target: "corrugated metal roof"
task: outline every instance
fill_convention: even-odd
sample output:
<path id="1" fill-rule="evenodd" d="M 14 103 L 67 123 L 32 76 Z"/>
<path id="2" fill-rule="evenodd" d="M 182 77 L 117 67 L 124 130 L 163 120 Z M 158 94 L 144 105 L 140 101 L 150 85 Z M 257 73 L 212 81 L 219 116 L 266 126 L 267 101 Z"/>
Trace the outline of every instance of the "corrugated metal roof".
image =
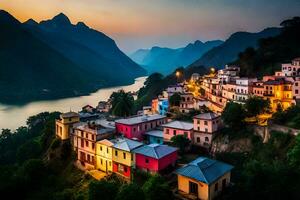
<path id="1" fill-rule="evenodd" d="M 153 115 L 145 115 L 137 116 L 129 118 L 120 119 L 115 121 L 117 123 L 129 125 L 132 125 L 141 123 L 149 121 L 157 120 L 165 118 L 165 116 L 157 114 Z"/>
<path id="2" fill-rule="evenodd" d="M 191 178 L 199 181 L 205 183 L 210 184 L 216 181 L 217 179 L 233 169 L 233 166 L 219 161 L 210 159 L 206 157 L 200 157 L 195 160 L 184 166 L 176 171 L 177 174 Z"/>
<path id="3" fill-rule="evenodd" d="M 151 130 L 153 131 L 149 131 L 144 134 L 146 135 L 150 135 L 151 136 L 163 138 L 163 131 L 159 130 Z"/>
<path id="4" fill-rule="evenodd" d="M 180 121 L 172 121 L 168 123 L 161 125 L 164 127 L 168 127 L 172 128 L 185 130 L 189 130 L 193 129 L 193 123 L 186 122 Z"/>
<path id="5" fill-rule="evenodd" d="M 166 145 L 158 144 L 149 144 L 151 145 L 146 145 L 136 149 L 137 150 L 134 150 L 135 153 L 140 154 L 157 159 L 159 159 L 172 153 L 178 150 L 177 149 L 177 148 Z"/>
<path id="6" fill-rule="evenodd" d="M 113 147 L 118 149 L 130 152 L 131 151 L 134 149 L 143 145 L 143 143 L 136 141 L 125 138 L 118 138 L 112 141 L 114 143 Z"/>

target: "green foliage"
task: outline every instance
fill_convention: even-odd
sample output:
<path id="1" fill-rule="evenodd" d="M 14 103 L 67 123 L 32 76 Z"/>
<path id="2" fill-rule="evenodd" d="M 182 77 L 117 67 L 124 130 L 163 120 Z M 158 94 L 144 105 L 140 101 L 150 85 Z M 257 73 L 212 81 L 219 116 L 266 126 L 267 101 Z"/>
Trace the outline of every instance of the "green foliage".
<path id="1" fill-rule="evenodd" d="M 59 138 L 55 138 L 52 142 L 50 146 L 51 149 L 53 150 L 59 147 L 61 143 L 61 140 Z"/>
<path id="2" fill-rule="evenodd" d="M 270 104 L 269 100 L 266 100 L 259 97 L 254 96 L 246 100 L 245 107 L 246 113 L 248 117 L 255 117 L 260 114 L 266 113 L 270 111 Z"/>
<path id="3" fill-rule="evenodd" d="M 37 141 L 31 140 L 29 140 L 29 141 L 25 143 L 19 147 L 16 155 L 17 159 L 17 160 L 19 163 L 23 163 L 25 161 L 29 159 L 37 158 L 41 155 L 42 151 L 42 149 L 40 145 Z"/>
<path id="4" fill-rule="evenodd" d="M 160 175 L 155 175 L 151 177 L 150 177 L 148 181 L 146 182 L 145 183 L 142 188 L 146 196 L 146 199 L 149 200 L 159 200 L 163 199 L 166 200 L 173 199 L 172 194 L 172 193 L 168 184 Z"/>
<path id="5" fill-rule="evenodd" d="M 116 116 L 123 117 L 130 116 L 133 112 L 134 104 L 134 100 L 133 96 L 129 93 L 127 93 L 123 90 L 119 90 L 118 92 L 113 92 L 111 96 L 110 95 L 111 105 L 112 103 L 111 113 Z"/>
<path id="6" fill-rule="evenodd" d="M 288 160 L 290 165 L 294 167 L 300 168 L 299 165 L 300 167 L 300 134 L 296 136 L 296 140 L 294 146 L 289 150 L 288 155 Z"/>
<path id="7" fill-rule="evenodd" d="M 175 136 L 174 136 L 171 138 L 172 144 L 179 148 L 180 153 L 184 153 L 186 148 L 189 147 L 189 146 L 191 142 L 187 137 L 186 135 L 177 135 Z"/>
<path id="8" fill-rule="evenodd" d="M 169 102 L 171 106 L 179 106 L 180 105 L 181 97 L 179 93 L 175 93 L 169 98 Z"/>
<path id="9" fill-rule="evenodd" d="M 272 118 L 275 123 L 283 125 L 286 125 L 292 128 L 300 129 L 300 106 L 298 105 L 294 106 L 292 106 L 287 109 L 284 111 L 280 110 L 273 114 Z"/>
<path id="10" fill-rule="evenodd" d="M 245 115 L 246 117 L 245 111 L 242 105 L 237 103 L 232 102 L 228 102 L 230 103 L 227 103 L 222 115 L 223 122 L 231 128 L 235 130 L 240 129 L 243 127 L 244 123 Z"/>
<path id="11" fill-rule="evenodd" d="M 110 182 L 103 180 L 99 180 L 101 181 L 92 181 L 89 185 L 89 200 L 95 200 L 99 199 L 104 200 L 112 200 L 116 198 L 118 191 L 118 184 L 117 186 L 114 182 Z"/>
<path id="12" fill-rule="evenodd" d="M 126 184 L 122 186 L 119 192 L 116 197 L 116 200 L 144 200 L 145 198 L 145 196 L 143 190 L 137 185 L 133 183 L 129 184 Z"/>

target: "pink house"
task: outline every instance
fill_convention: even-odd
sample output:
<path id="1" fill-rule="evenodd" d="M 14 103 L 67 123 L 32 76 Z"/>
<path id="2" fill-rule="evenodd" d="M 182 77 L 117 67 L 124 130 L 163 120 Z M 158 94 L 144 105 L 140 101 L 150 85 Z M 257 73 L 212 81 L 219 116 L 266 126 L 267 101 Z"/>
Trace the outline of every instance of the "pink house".
<path id="1" fill-rule="evenodd" d="M 220 116 L 212 112 L 208 112 L 210 113 L 206 113 L 200 114 L 194 117 L 194 133 L 193 131 L 194 137 L 193 144 L 208 148 L 210 146 L 216 132 L 222 127 L 222 123 L 221 118 Z"/>
<path id="2" fill-rule="evenodd" d="M 192 140 L 193 138 L 193 123 L 191 123 L 180 121 L 172 121 L 168 123 L 167 123 L 161 126 L 164 128 L 163 134 L 164 140 L 169 141 L 170 141 L 173 136 L 180 135 L 186 135 L 188 139 Z"/>
<path id="3" fill-rule="evenodd" d="M 161 115 L 156 114 L 154 115 L 144 115 L 131 117 L 118 120 L 115 121 L 115 124 L 117 133 L 124 135 L 126 138 L 142 140 L 143 138 L 143 134 L 148 131 L 152 130 L 161 125 L 167 122 L 167 118 L 166 117 Z"/>
<path id="4" fill-rule="evenodd" d="M 157 144 L 149 144 L 151 145 L 146 145 L 138 148 L 134 150 L 136 161 L 136 168 L 141 170 L 148 171 L 154 173 L 160 172 L 168 167 L 172 166 L 176 166 L 175 165 L 177 158 L 177 148 L 171 147 L 167 145 Z"/>

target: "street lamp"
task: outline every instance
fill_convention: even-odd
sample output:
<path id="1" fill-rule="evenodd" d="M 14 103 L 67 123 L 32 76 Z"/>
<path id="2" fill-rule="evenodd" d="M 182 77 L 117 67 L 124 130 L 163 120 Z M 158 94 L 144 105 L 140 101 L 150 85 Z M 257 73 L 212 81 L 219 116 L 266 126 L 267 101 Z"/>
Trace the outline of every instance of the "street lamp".
<path id="1" fill-rule="evenodd" d="M 175 75 L 176 75 L 177 79 L 178 77 L 179 79 L 180 73 L 178 70 Z"/>

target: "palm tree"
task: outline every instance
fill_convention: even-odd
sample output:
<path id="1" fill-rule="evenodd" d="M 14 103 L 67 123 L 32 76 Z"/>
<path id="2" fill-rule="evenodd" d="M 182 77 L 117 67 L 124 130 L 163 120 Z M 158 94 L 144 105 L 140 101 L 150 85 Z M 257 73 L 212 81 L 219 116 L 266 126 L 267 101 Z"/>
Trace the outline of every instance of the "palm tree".
<path id="1" fill-rule="evenodd" d="M 117 92 L 113 92 L 110 98 L 112 106 L 111 111 L 112 114 L 119 117 L 123 117 L 130 116 L 132 113 L 134 105 L 134 99 L 132 95 L 128 92 L 127 94 L 124 90 L 120 90 Z"/>

